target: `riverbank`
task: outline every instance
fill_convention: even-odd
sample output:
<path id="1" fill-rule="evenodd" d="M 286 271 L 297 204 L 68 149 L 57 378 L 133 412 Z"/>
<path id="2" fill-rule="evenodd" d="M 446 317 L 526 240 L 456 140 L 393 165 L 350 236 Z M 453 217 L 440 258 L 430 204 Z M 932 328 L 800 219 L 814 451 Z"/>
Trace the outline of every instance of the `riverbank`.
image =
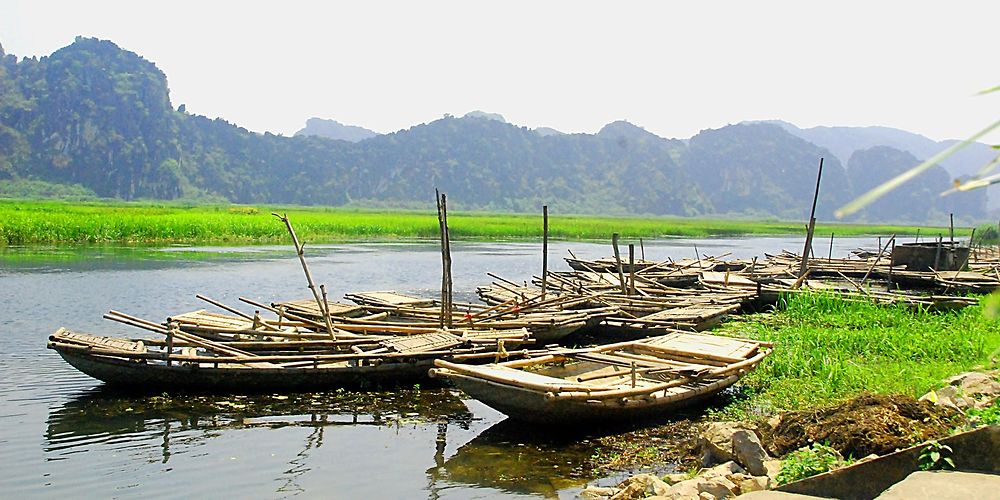
<path id="1" fill-rule="evenodd" d="M 271 212 L 288 213 L 300 237 L 311 243 L 366 239 L 432 238 L 438 235 L 438 221 L 434 212 L 370 210 L 305 207 L 223 205 L 189 205 L 141 202 L 83 202 L 0 200 L 0 245 L 69 244 L 173 244 L 252 244 L 286 242 L 286 228 L 271 216 Z M 668 217 L 606 217 L 550 214 L 550 235 L 552 239 L 573 240 L 608 239 L 614 231 L 627 238 L 692 237 L 803 234 L 802 221 L 738 220 Z M 542 236 L 541 214 L 497 214 L 474 212 L 453 212 L 448 214 L 452 239 L 476 240 L 515 239 L 536 239 Z M 947 228 L 932 227 L 819 223 L 816 234 L 843 236 L 906 234 L 947 235 Z M 958 235 L 967 235 L 969 230 L 955 229 Z"/>
<path id="2" fill-rule="evenodd" d="M 705 463 L 705 429 L 721 421 L 736 421 L 758 433 L 772 457 L 787 458 L 811 438 L 816 443 L 829 445 L 835 452 L 827 466 L 844 465 L 864 457 L 880 445 L 877 454 L 944 436 L 977 420 L 984 411 L 993 420 L 1000 412 L 997 405 L 962 416 L 951 400 L 955 395 L 939 388 L 959 384 L 958 393 L 964 392 L 961 383 L 947 379 L 963 372 L 995 369 L 1000 351 L 1000 324 L 984 310 L 984 303 L 958 311 L 942 312 L 845 302 L 829 295 L 794 295 L 781 303 L 777 311 L 734 318 L 717 331 L 721 334 L 742 336 L 775 342 L 775 353 L 722 399 L 713 403 L 702 415 L 597 439 L 599 450 L 592 463 L 609 475 L 614 470 L 652 471 L 675 483 L 694 477 Z M 808 472 L 808 467 L 800 462 L 822 463 L 822 447 L 793 460 L 786 474 Z M 930 402 L 919 402 L 915 399 L 928 394 L 944 408 L 938 412 Z M 820 423 L 807 429 L 795 423 Z"/>

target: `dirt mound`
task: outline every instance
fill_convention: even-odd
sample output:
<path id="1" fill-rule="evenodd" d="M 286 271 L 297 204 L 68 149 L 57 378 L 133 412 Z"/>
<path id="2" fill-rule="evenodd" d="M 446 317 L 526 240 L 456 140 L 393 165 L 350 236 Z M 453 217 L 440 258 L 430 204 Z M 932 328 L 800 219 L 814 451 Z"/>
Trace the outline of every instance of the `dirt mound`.
<path id="1" fill-rule="evenodd" d="M 885 454 L 932 438 L 944 436 L 963 418 L 959 412 L 901 395 L 862 395 L 838 405 L 814 410 L 788 412 L 782 415 L 779 424 L 769 431 L 765 428 L 766 442 L 772 454 L 781 456 L 814 442 L 827 444 L 844 455 L 860 458 L 873 454 Z"/>

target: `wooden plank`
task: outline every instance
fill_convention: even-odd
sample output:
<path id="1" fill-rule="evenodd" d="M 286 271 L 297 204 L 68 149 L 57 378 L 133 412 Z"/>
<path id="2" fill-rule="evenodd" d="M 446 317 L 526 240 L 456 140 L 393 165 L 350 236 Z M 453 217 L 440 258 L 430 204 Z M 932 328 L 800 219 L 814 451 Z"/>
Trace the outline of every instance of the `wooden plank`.
<path id="1" fill-rule="evenodd" d="M 365 304 L 372 304 L 395 307 L 401 306 L 420 307 L 429 307 L 434 305 L 434 300 L 410 296 L 393 291 L 372 291 L 347 294 L 344 296 L 354 301 Z"/>

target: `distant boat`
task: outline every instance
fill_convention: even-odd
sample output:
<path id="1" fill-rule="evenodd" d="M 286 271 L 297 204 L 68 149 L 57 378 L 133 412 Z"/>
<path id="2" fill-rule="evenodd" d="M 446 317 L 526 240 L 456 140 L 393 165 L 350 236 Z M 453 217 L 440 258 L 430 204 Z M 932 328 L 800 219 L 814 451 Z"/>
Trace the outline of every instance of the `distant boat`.
<path id="1" fill-rule="evenodd" d="M 772 351 L 770 343 L 695 333 L 677 332 L 663 336 L 584 349 L 558 350 L 532 358 L 495 364 L 477 366 L 437 360 L 430 376 L 445 378 L 472 397 L 514 419 L 553 425 L 581 421 L 623 421 L 670 416 L 673 410 L 709 398 L 735 383 L 744 375 L 758 366 Z"/>

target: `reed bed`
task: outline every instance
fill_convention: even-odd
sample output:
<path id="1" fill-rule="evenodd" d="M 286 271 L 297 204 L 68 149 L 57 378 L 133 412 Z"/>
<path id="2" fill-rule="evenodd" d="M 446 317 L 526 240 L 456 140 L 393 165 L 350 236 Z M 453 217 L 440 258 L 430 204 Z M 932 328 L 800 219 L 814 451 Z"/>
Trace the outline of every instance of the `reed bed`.
<path id="1" fill-rule="evenodd" d="M 905 394 L 917 397 L 942 384 L 942 380 L 958 373 L 993 364 L 993 359 L 1000 351 L 1000 323 L 984 314 L 984 303 L 957 311 L 937 312 L 901 306 L 889 306 L 845 301 L 832 294 L 810 293 L 784 297 L 775 313 L 753 315 L 725 324 L 723 333 L 775 342 L 775 355 L 744 379 L 744 390 L 737 402 L 722 410 L 728 416 L 745 416 L 749 413 L 811 407 L 845 399 L 866 392 L 886 394 Z"/>
<path id="2" fill-rule="evenodd" d="M 0 245 L 125 243 L 130 244 L 194 243 L 270 243 L 284 241 L 287 236 L 282 225 L 275 222 L 270 212 L 287 213 L 295 219 L 297 231 L 304 239 L 314 243 L 357 239 L 428 238 L 437 237 L 438 225 L 434 212 L 362 210 L 304 207 L 218 205 L 188 205 L 163 203 L 32 201 L 0 200 Z M 615 231 L 625 238 L 692 237 L 760 235 L 803 234 L 802 222 L 702 219 L 667 217 L 607 217 L 552 214 L 549 237 L 567 240 L 607 239 Z M 498 214 L 471 212 L 453 212 L 449 221 L 451 236 L 456 239 L 524 239 L 541 237 L 541 214 Z M 918 227 L 839 224 L 820 224 L 816 234 L 835 233 L 839 236 L 878 234 L 913 234 Z M 924 229 L 923 234 L 947 233 L 946 229 Z"/>

